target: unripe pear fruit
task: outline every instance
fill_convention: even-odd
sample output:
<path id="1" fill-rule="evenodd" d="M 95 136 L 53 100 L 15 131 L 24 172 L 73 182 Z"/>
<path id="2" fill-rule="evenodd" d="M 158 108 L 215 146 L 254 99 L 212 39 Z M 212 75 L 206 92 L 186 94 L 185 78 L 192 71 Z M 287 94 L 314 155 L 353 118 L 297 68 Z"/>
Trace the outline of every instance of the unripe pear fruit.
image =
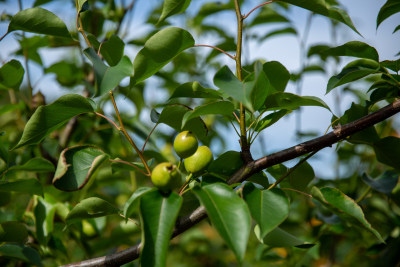
<path id="1" fill-rule="evenodd" d="M 183 131 L 176 136 L 173 146 L 176 153 L 180 158 L 186 158 L 194 154 L 196 151 L 198 147 L 198 143 L 197 139 L 194 134 L 189 131 Z"/>
<path id="2" fill-rule="evenodd" d="M 203 170 L 210 164 L 213 159 L 213 156 L 211 150 L 206 146 L 200 146 L 193 155 L 189 157 L 184 160 L 184 165 L 187 172 L 191 173 L 195 173 L 199 172 Z"/>
<path id="3" fill-rule="evenodd" d="M 164 162 L 159 164 L 153 169 L 151 176 L 151 180 L 154 185 L 158 188 L 163 191 L 169 191 L 179 187 L 181 182 L 181 176 L 176 166 L 171 163 L 168 162 Z"/>

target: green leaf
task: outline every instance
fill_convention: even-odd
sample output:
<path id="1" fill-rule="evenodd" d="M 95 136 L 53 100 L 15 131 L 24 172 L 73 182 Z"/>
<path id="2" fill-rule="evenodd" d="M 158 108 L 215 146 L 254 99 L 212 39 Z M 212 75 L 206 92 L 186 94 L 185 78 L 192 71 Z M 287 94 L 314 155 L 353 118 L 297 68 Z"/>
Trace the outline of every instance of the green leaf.
<path id="1" fill-rule="evenodd" d="M 333 89 L 341 85 L 358 80 L 362 78 L 371 74 L 379 72 L 379 63 L 373 60 L 369 59 L 358 59 L 346 65 L 339 74 L 330 78 L 327 85 L 327 89 L 326 94 L 330 92 Z"/>
<path id="2" fill-rule="evenodd" d="M 201 203 L 205 208 L 212 223 L 220 235 L 225 241 L 230 249 L 234 252 L 239 262 L 243 261 L 245 253 L 250 232 L 251 222 L 250 212 L 246 204 L 228 185 L 220 183 L 214 183 L 201 187 L 197 186 L 192 190 L 199 199 Z"/>
<path id="3" fill-rule="evenodd" d="M 109 158 L 109 156 L 95 146 L 84 145 L 86 146 L 76 146 L 64 149 L 61 153 L 59 159 L 56 171 L 54 175 L 53 182 L 54 186 L 59 189 L 65 191 L 75 191 L 80 189 L 86 184 L 97 169 L 103 162 Z"/>
<path id="4" fill-rule="evenodd" d="M 283 109 L 290 110 L 294 110 L 299 108 L 302 106 L 317 106 L 325 108 L 330 111 L 330 108 L 320 99 L 316 97 L 312 96 L 300 96 L 289 93 L 279 92 L 268 96 L 265 102 L 266 110 L 279 110 Z"/>
<path id="5" fill-rule="evenodd" d="M 385 243 L 381 236 L 371 225 L 366 219 L 362 210 L 355 201 L 344 194 L 338 189 L 329 187 L 320 188 L 320 189 L 314 186 L 311 191 L 312 196 L 326 207 L 336 214 L 340 217 L 344 218 L 346 221 L 354 223 L 362 227 L 367 230 L 373 234 L 383 243 Z"/>
<path id="6" fill-rule="evenodd" d="M 242 103 L 249 109 L 253 111 L 253 108 L 250 99 L 250 94 L 249 89 L 245 87 L 243 83 L 239 81 L 235 75 L 231 71 L 227 66 L 224 66 L 215 74 L 214 79 L 214 84 L 223 92 L 237 101 Z"/>
<path id="7" fill-rule="evenodd" d="M 370 59 L 375 61 L 379 61 L 379 57 L 378 53 L 374 47 L 369 46 L 369 45 L 362 42 L 356 41 L 350 41 L 340 46 L 327 49 L 323 51 L 323 54 L 329 56 L 348 56 L 362 58 Z"/>
<path id="8" fill-rule="evenodd" d="M 32 194 L 39 195 L 43 195 L 43 188 L 40 182 L 35 179 L 25 179 L 21 180 L 18 180 L 10 182 L 0 182 L 0 192 L 6 192 L 11 191 L 15 192 Z"/>
<path id="9" fill-rule="evenodd" d="M 19 102 L 15 104 L 6 104 L 1 106 L 0 109 L 0 115 L 10 112 L 18 110 L 23 110 L 26 106 L 24 102 L 22 101 Z"/>
<path id="10" fill-rule="evenodd" d="M 177 14 L 184 12 L 190 4 L 191 0 L 165 0 L 163 4 L 162 12 L 158 22 L 159 23 L 165 20 L 166 18 L 171 16 Z"/>
<path id="11" fill-rule="evenodd" d="M 0 247 L 0 255 L 1 257 L 14 258 L 30 263 L 37 266 L 43 266 L 41 262 L 40 256 L 37 250 L 27 246 L 15 244 L 5 244 L 1 246 Z"/>
<path id="12" fill-rule="evenodd" d="M 91 197 L 86 199 L 85 199 L 78 203 L 68 214 L 66 221 L 68 225 L 73 223 L 78 222 L 84 219 L 95 218 L 119 213 L 119 210 L 110 203 L 102 199 L 95 197 Z"/>
<path id="13" fill-rule="evenodd" d="M 264 72 L 267 76 L 270 83 L 277 92 L 283 92 L 285 89 L 290 78 L 290 74 L 288 70 L 279 62 L 275 61 L 271 61 L 263 64 L 263 70 Z"/>
<path id="14" fill-rule="evenodd" d="M 221 94 L 217 91 L 213 89 L 205 88 L 199 83 L 195 81 L 196 82 L 191 82 L 185 83 L 177 87 L 174 91 L 169 99 L 184 97 L 191 98 L 216 98 L 221 99 Z"/>
<path id="15" fill-rule="evenodd" d="M 36 207 L 35 205 L 34 212 L 35 218 L 36 234 L 37 238 L 42 245 L 47 245 L 49 239 L 53 232 L 54 228 L 54 217 L 57 209 L 57 205 L 52 205 L 45 201 L 44 198 L 38 197 Z"/>
<path id="16" fill-rule="evenodd" d="M 192 111 L 188 111 L 183 117 L 182 122 L 182 128 L 184 127 L 186 123 L 190 120 L 204 115 L 215 114 L 220 115 L 231 116 L 234 110 L 235 110 L 234 106 L 231 102 L 227 101 L 216 101 L 218 102 L 213 102 L 202 105 L 197 107 L 193 110 Z"/>
<path id="17" fill-rule="evenodd" d="M 273 36 L 284 34 L 293 34 L 297 35 L 297 31 L 292 27 L 284 27 L 286 28 L 278 29 L 274 30 L 270 32 L 260 39 L 263 40 L 267 39 Z"/>
<path id="18" fill-rule="evenodd" d="M 107 93 L 111 90 L 118 86 L 122 79 L 132 75 L 132 64 L 127 56 L 123 56 L 121 60 L 119 61 L 117 65 L 111 67 L 107 67 L 92 48 L 88 48 L 84 50 L 85 55 L 91 60 L 92 64 L 93 63 L 96 81 L 96 85 L 97 89 L 96 95 L 103 95 Z"/>
<path id="19" fill-rule="evenodd" d="M 61 97 L 51 104 L 44 106 L 40 106 L 35 112 L 26 124 L 24 131 L 20 140 L 16 146 L 13 149 L 19 148 L 28 145 L 38 144 L 49 134 L 53 131 L 59 128 L 70 119 L 76 116 L 84 113 L 93 112 L 92 104 L 84 97 L 76 94 L 68 94 Z"/>
<path id="20" fill-rule="evenodd" d="M 247 203 L 253 218 L 256 221 L 260 228 L 260 236 L 263 238 L 267 234 L 273 230 L 287 218 L 289 213 L 289 200 L 283 191 L 277 188 L 274 188 L 270 190 L 261 190 L 256 188 L 253 184 L 249 183 L 243 189 L 243 194 L 244 198 Z"/>
<path id="21" fill-rule="evenodd" d="M 135 191 L 124 205 L 123 214 L 126 218 L 129 218 L 138 207 L 139 206 L 139 202 L 142 196 L 147 193 L 155 190 L 155 188 L 145 187 L 140 187 Z"/>
<path id="22" fill-rule="evenodd" d="M 377 18 L 377 29 L 381 23 L 388 18 L 393 15 L 399 12 L 400 12 L 400 2 L 396 0 L 387 0 L 387 2 L 383 5 L 379 11 Z"/>
<path id="23" fill-rule="evenodd" d="M 182 197 L 173 192 L 167 196 L 162 195 L 160 191 L 156 190 L 144 194 L 140 202 L 140 208 L 143 224 L 144 244 L 140 259 L 141 266 L 157 267 L 166 266 L 166 257 L 168 246 L 179 211 L 182 204 Z"/>
<path id="24" fill-rule="evenodd" d="M 263 238 L 261 238 L 260 233 L 260 228 L 257 224 L 254 230 L 257 237 L 262 243 L 267 245 L 270 247 L 289 247 L 308 248 L 313 247 L 315 244 L 303 241 L 299 239 L 295 236 L 285 231 L 278 227 L 273 230 Z"/>
<path id="25" fill-rule="evenodd" d="M 88 0 L 78 0 L 78 12 L 80 13 L 88 10 L 89 8 Z"/>
<path id="26" fill-rule="evenodd" d="M 186 130 L 193 132 L 196 136 L 198 138 L 203 142 L 207 140 L 207 133 L 208 131 L 204 122 L 199 118 L 195 118 L 187 122 L 183 128 L 181 127 L 184 114 L 192 109 L 182 105 L 177 104 L 175 105 L 169 105 L 164 108 L 161 113 L 159 117 L 158 123 L 163 123 L 168 125 L 174 129 L 179 132 Z"/>
<path id="27" fill-rule="evenodd" d="M 19 222 L 13 221 L 8 221 L 0 224 L 0 242 L 10 242 L 21 243 L 25 243 L 28 237 L 28 233 L 26 228 L 25 225 Z"/>
<path id="28" fill-rule="evenodd" d="M 303 8 L 320 15 L 333 19 L 345 24 L 357 33 L 360 34 L 356 29 L 347 13 L 343 10 L 336 7 L 332 7 L 324 0 L 304 0 L 300 1 L 296 0 L 281 0 L 281 2 L 285 2 Z"/>
<path id="29" fill-rule="evenodd" d="M 226 180 L 233 174 L 243 165 L 243 161 L 241 157 L 240 152 L 234 151 L 227 151 L 222 154 L 216 159 L 211 162 L 208 168 L 208 172 L 212 175 L 217 173 L 220 178 L 222 176 L 226 178 L 225 180 Z"/>
<path id="30" fill-rule="evenodd" d="M 32 158 L 25 163 L 21 165 L 17 165 L 13 166 L 8 169 L 8 172 L 17 170 L 20 171 L 26 171 L 39 172 L 37 173 L 44 172 L 53 172 L 55 169 L 53 164 L 49 161 L 43 158 Z"/>
<path id="31" fill-rule="evenodd" d="M 110 37 L 110 39 L 103 43 L 102 44 L 100 51 L 101 54 L 110 66 L 114 66 L 118 64 L 120 61 L 123 55 L 125 44 L 118 36 L 114 35 Z M 129 73 L 131 72 L 130 70 Z"/>
<path id="32" fill-rule="evenodd" d="M 69 87 L 73 87 L 81 83 L 84 79 L 84 74 L 81 68 L 78 67 L 75 63 L 71 63 L 66 61 L 60 61 L 50 66 L 49 68 L 45 69 L 45 73 L 55 73 L 57 77 L 57 80 L 61 85 Z"/>
<path id="33" fill-rule="evenodd" d="M 397 170 L 400 170 L 400 158 L 398 152 L 399 154 L 400 148 L 400 138 L 398 138 L 393 136 L 389 136 L 384 138 L 383 138 L 373 144 L 373 147 L 378 161 L 394 168 Z"/>
<path id="34" fill-rule="evenodd" d="M 139 51 L 133 63 L 134 73 L 133 80 L 137 83 L 143 81 L 157 72 L 164 66 L 183 51 L 193 46 L 196 43 L 190 33 L 183 29 L 175 27 L 168 27 L 156 33 L 145 43 L 144 48 Z"/>
<path id="35" fill-rule="evenodd" d="M 315 174 L 313 168 L 309 164 L 308 162 L 304 162 L 296 168 L 288 177 L 289 182 L 292 187 L 292 188 L 296 189 L 300 191 L 305 191 L 311 181 L 315 178 Z"/>
<path id="36" fill-rule="evenodd" d="M 42 34 L 51 35 L 62 37 L 71 38 L 71 36 L 65 24 L 61 19 L 51 12 L 45 9 L 38 7 L 33 8 L 25 9 L 19 12 L 13 16 L 10 22 L 7 33 L 18 30 Z"/>
<path id="37" fill-rule="evenodd" d="M 246 89 L 249 93 L 249 97 L 251 102 L 251 105 L 254 110 L 258 110 L 262 107 L 267 96 L 274 90 L 271 85 L 266 75 L 263 70 L 263 67 L 260 61 L 257 61 L 254 65 L 254 72 L 248 75 L 244 81 L 244 85 Z"/>
<path id="38" fill-rule="evenodd" d="M 255 131 L 259 132 L 269 127 L 278 121 L 283 117 L 292 112 L 291 111 L 283 109 L 283 110 L 278 111 L 270 114 L 266 116 L 257 123 L 256 123 L 255 127 Z"/>
<path id="39" fill-rule="evenodd" d="M 266 5 L 264 6 L 263 6 L 260 12 L 254 19 L 250 24 L 249 26 L 252 26 L 267 23 L 286 22 L 290 22 L 287 18 L 280 14 L 275 10 Z"/>
<path id="40" fill-rule="evenodd" d="M 12 60 L 4 64 L 0 69 L 0 89 L 4 89 L 6 90 L 10 89 L 19 90 L 21 83 L 22 83 L 25 71 L 20 62 L 16 60 Z"/>
<path id="41" fill-rule="evenodd" d="M 396 172 L 392 171 L 385 171 L 382 175 L 374 179 L 370 177 L 365 173 L 361 176 L 361 177 L 364 182 L 375 190 L 385 194 L 390 195 L 393 190 L 396 186 L 398 182 L 399 178 L 399 176 Z"/>
<path id="42" fill-rule="evenodd" d="M 379 63 L 384 67 L 389 69 L 395 72 L 399 72 L 400 70 L 400 59 L 395 60 L 392 61 L 386 60 Z"/>

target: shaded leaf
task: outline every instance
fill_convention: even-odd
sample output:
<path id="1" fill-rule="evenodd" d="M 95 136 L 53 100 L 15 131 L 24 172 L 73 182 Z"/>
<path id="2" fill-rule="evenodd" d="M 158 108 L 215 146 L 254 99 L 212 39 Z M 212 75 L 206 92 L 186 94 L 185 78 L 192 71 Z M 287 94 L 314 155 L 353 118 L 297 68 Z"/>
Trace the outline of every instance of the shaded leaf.
<path id="1" fill-rule="evenodd" d="M 142 196 L 142 200 L 140 202 L 140 209 L 143 223 L 144 243 L 140 259 L 141 266 L 149 266 L 160 267 L 166 265 L 166 257 L 168 246 L 179 211 L 182 204 L 182 197 L 173 192 L 167 196 L 162 195 L 160 191 L 156 190 L 147 193 Z"/>
<path id="2" fill-rule="evenodd" d="M 254 72 L 247 76 L 244 81 L 244 85 L 247 92 L 249 92 L 249 98 L 251 102 L 251 105 L 254 110 L 259 110 L 263 105 L 266 98 L 270 93 L 274 91 L 266 75 L 263 70 L 263 67 L 260 61 L 257 61 L 254 65 Z"/>
<path id="3" fill-rule="evenodd" d="M 22 223 L 14 221 L 9 221 L 5 222 L 0 223 L 0 242 L 10 242 L 21 243 L 25 243 L 28 237 L 28 233 L 26 227 Z"/>
<path id="4" fill-rule="evenodd" d="M 0 246 L 0 256 L 5 257 L 9 257 L 14 258 L 33 264 L 37 266 L 43 266 L 41 262 L 40 256 L 37 250 L 27 246 L 15 244 L 5 244 Z"/>
<path id="5" fill-rule="evenodd" d="M 59 189 L 65 191 L 75 191 L 81 189 L 89 180 L 93 174 L 102 163 L 110 157 L 99 149 L 97 147 L 85 145 L 86 146 L 76 146 L 64 149 L 61 153 L 59 159 L 56 171 L 54 175 L 53 182 L 54 186 Z"/>
<path id="6" fill-rule="evenodd" d="M 378 238 L 380 242 L 385 243 L 381 236 L 371 225 L 366 219 L 362 210 L 355 201 L 344 194 L 338 189 L 329 187 L 320 188 L 320 189 L 314 186 L 311 191 L 312 196 L 326 207 L 336 214 L 344 219 L 349 222 L 355 223 L 360 226 L 367 230 L 373 234 Z"/>
<path id="7" fill-rule="evenodd" d="M 44 106 L 40 106 L 35 112 L 26 124 L 24 131 L 20 140 L 16 146 L 13 149 L 19 148 L 26 145 L 31 145 L 40 143 L 48 134 L 60 127 L 70 119 L 78 115 L 89 112 L 93 112 L 93 108 L 88 99 L 82 96 L 75 94 L 68 94 L 61 97 L 51 104 Z"/>
<path id="8" fill-rule="evenodd" d="M 396 186 L 398 182 L 399 178 L 399 176 L 396 172 L 392 171 L 386 171 L 380 176 L 374 179 L 370 177 L 365 173 L 361 176 L 362 180 L 368 185 L 377 191 L 378 191 L 385 194 L 390 195 L 393 190 Z"/>
<path id="9" fill-rule="evenodd" d="M 273 230 L 263 238 L 260 237 L 260 227 L 257 225 L 254 229 L 255 233 L 257 237 L 262 243 L 267 245 L 271 247 L 289 247 L 308 248 L 313 247 L 315 244 L 303 241 L 299 239 L 295 236 L 285 231 L 278 227 Z"/>
<path id="10" fill-rule="evenodd" d="M 256 221 L 260 228 L 260 235 L 262 238 L 271 231 L 284 221 L 287 217 L 289 213 L 289 201 L 287 197 L 281 189 L 275 188 L 268 190 L 261 190 L 256 188 L 253 184 L 249 183 L 243 189 L 243 194 L 244 198 L 247 203 L 253 218 Z"/>
<path id="11" fill-rule="evenodd" d="M 234 252 L 239 262 L 242 262 L 245 253 L 250 232 L 251 222 L 250 213 L 247 205 L 228 185 L 220 183 L 214 183 L 201 187 L 197 186 L 192 190 L 199 199 L 201 203 L 205 208 L 212 223 L 220 235 L 225 241 L 230 249 Z"/>
<path id="12" fill-rule="evenodd" d="M 68 214 L 66 221 L 69 224 L 80 221 L 84 219 L 95 218 L 119 213 L 118 209 L 108 202 L 102 199 L 95 197 L 92 197 L 85 199 L 78 203 Z"/>
<path id="13" fill-rule="evenodd" d="M 22 171 L 42 172 L 53 172 L 55 169 L 53 164 L 49 161 L 43 158 L 32 158 L 25 163 L 21 165 L 16 165 L 11 167 L 7 170 L 8 172 L 17 170 Z"/>
<path id="14" fill-rule="evenodd" d="M 261 38 L 261 40 L 264 40 L 269 38 L 273 36 L 284 34 L 293 34 L 297 35 L 297 31 L 292 27 L 284 27 L 286 28 L 278 29 L 274 30 L 268 33 L 268 34 Z"/>
<path id="15" fill-rule="evenodd" d="M 265 103 L 266 110 L 281 110 L 279 109 L 294 110 L 299 108 L 302 106 L 317 106 L 325 108 L 330 111 L 330 108 L 320 99 L 316 97 L 312 96 L 300 96 L 289 93 L 279 92 L 268 96 Z"/>
<path id="16" fill-rule="evenodd" d="M 142 196 L 148 192 L 156 190 L 153 186 L 153 188 L 147 187 L 140 187 L 134 192 L 124 205 L 123 214 L 128 219 L 139 206 L 139 202 Z"/>
<path id="17" fill-rule="evenodd" d="M 284 91 L 290 78 L 290 74 L 289 72 L 280 62 L 276 61 L 270 61 L 263 64 L 263 70 L 264 72 L 267 76 L 270 83 L 276 91 L 280 92 Z"/>
<path id="18" fill-rule="evenodd" d="M 216 98 L 220 99 L 221 97 L 220 93 L 214 89 L 204 88 L 200 83 L 196 82 L 188 82 L 177 87 L 172 94 L 170 98 L 170 99 L 182 97 L 195 98 Z"/>
<path id="19" fill-rule="evenodd" d="M 193 110 L 192 111 L 188 111 L 183 117 L 182 122 L 182 128 L 185 126 L 186 122 L 187 122 L 192 119 L 205 115 L 214 114 L 220 115 L 231 116 L 234 110 L 234 106 L 231 102 L 227 101 L 216 101 L 218 102 L 213 102 L 202 105 L 197 107 Z"/>
<path id="20" fill-rule="evenodd" d="M 373 144 L 373 147 L 378 161 L 394 168 L 397 170 L 400 170 L 400 158 L 398 154 L 400 150 L 400 138 L 398 138 L 393 136 L 390 136 L 383 138 Z"/>
<path id="21" fill-rule="evenodd" d="M 379 57 L 378 53 L 374 47 L 369 46 L 369 45 L 362 42 L 356 41 L 350 41 L 340 46 L 327 49 L 323 51 L 323 54 L 329 56 L 348 56 L 362 58 L 370 59 L 375 61 L 379 61 Z"/>
<path id="22" fill-rule="evenodd" d="M 25 179 L 21 180 L 18 180 L 10 182 L 0 182 L 0 192 L 6 192 L 11 191 L 15 192 L 32 194 L 39 195 L 43 195 L 43 188 L 40 182 L 35 179 Z"/>
<path id="23" fill-rule="evenodd" d="M 19 12 L 13 16 L 10 22 L 7 33 L 17 30 L 21 30 L 26 32 L 30 32 L 49 35 L 71 38 L 71 36 L 65 24 L 61 19 L 51 12 L 45 9 L 38 7 L 33 8 L 25 9 Z"/>
<path id="24" fill-rule="evenodd" d="M 263 130 L 272 125 L 278 121 L 283 117 L 288 114 L 292 111 L 283 109 L 283 110 L 278 111 L 270 114 L 266 116 L 257 123 L 256 123 L 255 127 L 255 131 L 259 132 Z"/>
<path id="25" fill-rule="evenodd" d="M 114 66 L 118 64 L 120 61 L 123 55 L 125 44 L 118 36 L 114 35 L 110 37 L 110 39 L 103 43 L 102 43 L 100 51 L 101 54 L 110 66 Z M 131 70 L 129 70 L 129 73 L 131 73 Z"/>
<path id="26" fill-rule="evenodd" d="M 166 18 L 171 16 L 177 14 L 184 12 L 190 4 L 191 0 L 166 0 L 163 2 L 163 6 L 161 15 L 158 22 L 159 23 L 166 19 Z"/>
<path id="27" fill-rule="evenodd" d="M 175 27 L 170 27 L 162 30 L 153 35 L 150 39 L 148 39 L 144 45 L 143 49 L 140 50 L 133 63 L 134 73 L 133 80 L 137 83 L 142 81 L 153 75 L 174 58 L 183 51 L 193 46 L 195 41 L 188 31 Z"/>
<path id="28" fill-rule="evenodd" d="M 300 191 L 305 191 L 311 181 L 315 178 L 315 174 L 313 169 L 309 163 L 305 161 L 300 165 L 288 176 L 289 182 L 292 187 L 292 188 L 296 189 Z"/>
<path id="29" fill-rule="evenodd" d="M 19 61 L 15 60 L 11 60 L 5 64 L 0 68 L 0 89 L 6 89 L 6 90 L 10 89 L 19 90 L 19 88 L 23 80 L 24 74 L 25 72 L 23 67 Z"/>
<path id="30" fill-rule="evenodd" d="M 240 152 L 234 151 L 226 151 L 217 158 L 211 162 L 207 169 L 210 174 L 218 174 L 219 177 L 223 176 L 225 181 L 226 180 L 239 169 L 243 165 L 243 161 L 241 157 Z"/>
<path id="31" fill-rule="evenodd" d="M 80 13 L 85 11 L 89 9 L 89 7 L 88 0 L 78 0 L 78 12 Z"/>
<path id="32" fill-rule="evenodd" d="M 290 22 L 287 18 L 280 14 L 275 10 L 266 5 L 262 7 L 261 10 L 250 24 L 249 26 L 252 26 L 267 23 L 286 22 Z"/>
<path id="33" fill-rule="evenodd" d="M 380 8 L 377 18 L 377 29 L 381 23 L 388 18 L 393 15 L 399 12 L 400 12 L 400 2 L 396 0 L 387 0 L 385 4 Z"/>
<path id="34" fill-rule="evenodd" d="M 395 72 L 399 72 L 400 70 L 400 59 L 395 60 L 392 61 L 386 60 L 379 63 L 384 67 L 389 69 Z"/>
<path id="35" fill-rule="evenodd" d="M 34 209 L 35 220 L 36 234 L 37 238 L 42 245 L 47 245 L 49 239 L 54 229 L 54 224 L 53 222 L 57 207 L 46 202 L 43 198 L 39 197 L 37 200 L 37 203 Z"/>

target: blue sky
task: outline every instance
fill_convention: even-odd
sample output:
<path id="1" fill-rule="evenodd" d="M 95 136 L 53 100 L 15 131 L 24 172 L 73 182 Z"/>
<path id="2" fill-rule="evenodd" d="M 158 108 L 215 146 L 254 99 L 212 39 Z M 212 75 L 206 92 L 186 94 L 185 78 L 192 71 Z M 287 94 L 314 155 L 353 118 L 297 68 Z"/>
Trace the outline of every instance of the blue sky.
<path id="1" fill-rule="evenodd" d="M 354 40 L 361 41 L 375 47 L 380 55 L 380 60 L 391 60 L 396 59 L 395 55 L 400 51 L 400 31 L 392 35 L 393 30 L 400 23 L 400 14 L 395 15 L 382 23 L 378 30 L 376 30 L 376 17 L 385 0 L 341 0 L 340 2 L 348 13 L 362 36 L 357 35 L 346 26 L 340 26 L 338 33 L 337 45 Z M 290 72 L 297 71 L 300 67 L 300 60 L 298 41 L 294 36 L 288 35 L 284 36 L 280 35 L 265 42 L 261 45 L 253 43 L 245 44 L 248 51 L 243 55 L 250 61 L 259 57 L 269 61 L 276 60 L 282 63 Z M 294 136 L 295 126 L 294 116 L 289 116 L 267 130 L 262 137 L 267 146 L 260 150 L 260 143 L 256 142 L 252 152 L 256 158 L 266 152 L 270 153 L 299 143 Z M 319 75 L 309 75 L 303 82 L 302 95 L 311 95 L 319 97 L 332 107 L 335 114 L 340 116 L 350 105 L 354 99 L 348 95 L 342 96 L 339 105 L 335 104 L 335 92 L 325 95 L 326 83 L 330 76 Z M 332 114 L 321 108 L 307 107 L 302 110 L 302 130 L 316 132 L 322 135 L 330 123 Z M 323 43 L 332 45 L 329 21 L 321 16 L 315 16 L 312 22 L 307 44 Z M 129 36 L 131 37 L 140 35 L 147 29 L 140 26 L 152 6 L 156 5 L 161 0 L 137 0 L 137 5 L 134 11 L 134 19 Z M 70 1 L 60 0 L 53 4 L 42 6 L 52 11 L 64 21 L 70 30 L 75 27 L 74 22 L 75 10 Z M 332 167 L 332 153 L 331 148 L 318 153 L 311 162 L 318 174 L 324 177 L 332 177 L 334 171 Z M 39 80 L 40 74 L 39 69 L 32 64 L 33 83 L 38 82 L 38 88 L 47 90 L 48 95 L 55 100 L 62 92 L 52 80 L 52 76 Z M 301 35 L 304 29 L 309 12 L 300 8 L 295 7 L 290 11 L 289 16 L 294 26 Z M 17 44 L 11 33 L 0 44 L 0 61 L 9 61 L 9 53 L 17 48 Z M 210 18 L 211 22 L 225 24 L 227 31 L 234 32 L 236 27 L 234 23 L 235 19 L 234 13 L 226 12 Z M 9 0 L 4 3 L 0 3 L 0 12 L 16 13 L 18 9 L 17 1 Z M 59 59 L 60 51 L 56 50 L 52 52 L 46 51 L 44 61 L 47 66 Z M 250 0 L 242 8 L 242 13 L 247 13 L 253 7 L 264 1 Z M 193 0 L 189 8 L 188 13 L 195 13 L 199 6 L 206 1 Z M 237 138 L 232 138 L 228 141 L 230 150 L 239 150 Z M 0 22 L 0 36 L 7 31 L 8 22 Z M 34 1 L 30 0 L 23 0 L 23 8 L 30 8 Z M 260 33 L 269 31 L 276 26 L 267 26 L 259 29 Z M 136 51 L 127 49 L 128 56 L 133 60 Z M 196 40 L 204 44 L 215 44 L 214 40 Z M 291 93 L 295 91 L 295 85 L 291 84 L 288 89 Z M 234 65 L 227 60 L 227 64 L 233 69 Z M 171 20 L 179 24 L 182 20 L 178 19 Z M 255 11 L 251 16 L 257 16 Z M 232 130 L 231 136 L 236 136 Z"/>

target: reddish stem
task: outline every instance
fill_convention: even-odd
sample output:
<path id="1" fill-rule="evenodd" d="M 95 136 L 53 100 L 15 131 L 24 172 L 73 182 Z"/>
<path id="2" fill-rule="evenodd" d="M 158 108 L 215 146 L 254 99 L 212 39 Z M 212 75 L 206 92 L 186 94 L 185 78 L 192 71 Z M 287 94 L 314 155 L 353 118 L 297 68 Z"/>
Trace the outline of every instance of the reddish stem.
<path id="1" fill-rule="evenodd" d="M 248 14 L 242 16 L 244 17 L 241 18 L 245 19 L 254 11 L 260 7 L 264 5 L 269 4 L 276 1 L 273 0 L 271 1 L 269 1 L 259 5 L 252 9 Z"/>
<path id="2" fill-rule="evenodd" d="M 209 45 L 195 45 L 192 47 L 209 47 L 217 50 L 225 54 L 231 58 L 231 59 L 235 60 L 235 57 L 231 55 L 225 51 L 217 47 Z"/>
<path id="3" fill-rule="evenodd" d="M 121 129 L 109 118 L 104 115 L 100 114 L 101 113 L 94 112 L 95 114 L 106 119 L 107 120 L 112 124 L 113 124 L 113 126 L 117 128 L 119 130 Z"/>

